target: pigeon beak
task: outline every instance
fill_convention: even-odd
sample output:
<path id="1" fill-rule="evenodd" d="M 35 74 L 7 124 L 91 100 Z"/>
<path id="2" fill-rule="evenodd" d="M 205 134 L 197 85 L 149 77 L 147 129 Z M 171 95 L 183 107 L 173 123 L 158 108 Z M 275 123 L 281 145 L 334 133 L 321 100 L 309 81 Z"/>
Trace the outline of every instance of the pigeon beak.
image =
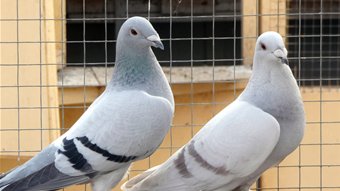
<path id="1" fill-rule="evenodd" d="M 281 62 L 284 64 L 289 65 L 288 59 L 286 58 L 281 58 Z"/>
<path id="2" fill-rule="evenodd" d="M 161 48 L 159 49 L 164 50 L 164 46 L 161 41 L 158 35 L 152 35 L 148 37 L 147 36 L 147 40 L 151 41 L 152 42 L 152 46 L 156 48 Z"/>
<path id="3" fill-rule="evenodd" d="M 280 59 L 282 64 L 287 64 L 288 66 L 287 52 L 286 48 L 282 48 L 284 49 L 278 49 L 273 52 L 273 53 L 276 57 Z"/>

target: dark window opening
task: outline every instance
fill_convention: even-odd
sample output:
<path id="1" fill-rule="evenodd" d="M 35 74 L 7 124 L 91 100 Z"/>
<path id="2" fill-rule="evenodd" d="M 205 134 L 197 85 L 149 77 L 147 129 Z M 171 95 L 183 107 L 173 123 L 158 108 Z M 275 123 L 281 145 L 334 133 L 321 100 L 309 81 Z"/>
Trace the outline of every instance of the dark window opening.
<path id="1" fill-rule="evenodd" d="M 326 85 L 340 85 L 340 14 L 333 14 L 332 12 L 340 10 L 340 1 L 325 0 L 323 6 L 323 11 L 327 13 L 322 16 L 322 20 L 320 14 L 302 14 L 300 23 L 298 15 L 293 15 L 289 17 L 288 24 L 288 46 L 290 61 L 290 63 L 296 76 L 300 78 L 301 85 L 313 86 Z M 301 13 L 320 13 L 320 1 L 312 3 L 306 0 L 301 0 Z M 291 1 L 289 9 L 289 13 L 299 13 L 298 3 Z M 300 31 L 299 30 L 299 26 L 301 26 Z M 301 39 L 299 34 L 301 34 Z"/>
<path id="2" fill-rule="evenodd" d="M 172 66 L 195 66 L 228 65 L 241 64 L 241 22 L 238 16 L 235 21 L 233 17 L 234 11 L 233 0 L 221 0 L 216 2 L 215 15 L 230 14 L 215 19 L 214 30 L 213 34 L 212 6 L 210 1 L 195 2 L 194 9 L 194 14 L 198 16 L 209 16 L 201 18 L 194 18 L 193 24 L 187 17 L 180 18 L 191 14 L 186 4 L 178 6 L 174 0 L 172 5 L 177 8 L 177 17 L 173 19 L 171 35 L 172 50 Z M 82 1 L 71 0 L 67 2 L 67 66 L 98 66 L 113 65 L 115 58 L 116 35 L 118 32 L 120 24 L 126 15 L 119 17 L 116 12 L 115 7 L 118 3 L 111 0 L 106 0 L 106 15 L 104 1 L 99 1 L 95 4 L 90 1 L 86 1 L 84 14 Z M 170 19 L 166 16 L 169 16 L 169 3 L 162 5 L 165 1 L 151 1 L 151 7 L 153 11 L 151 13 L 151 22 L 163 40 L 165 50 L 153 49 L 157 58 L 162 66 L 170 66 Z M 129 16 L 138 15 L 147 16 L 147 1 L 139 1 L 134 4 L 129 1 Z M 122 1 L 119 5 L 126 6 L 126 1 Z M 191 40 L 191 23 L 193 28 L 192 41 Z M 237 8 L 238 14 L 240 9 L 240 3 L 238 3 Z M 124 11 L 126 7 L 121 7 Z M 213 44 L 215 44 L 215 48 L 213 50 Z M 214 34 L 215 40 L 212 39 Z M 192 49 L 192 58 L 191 55 L 191 47 Z M 190 60 L 194 60 L 192 64 Z"/>

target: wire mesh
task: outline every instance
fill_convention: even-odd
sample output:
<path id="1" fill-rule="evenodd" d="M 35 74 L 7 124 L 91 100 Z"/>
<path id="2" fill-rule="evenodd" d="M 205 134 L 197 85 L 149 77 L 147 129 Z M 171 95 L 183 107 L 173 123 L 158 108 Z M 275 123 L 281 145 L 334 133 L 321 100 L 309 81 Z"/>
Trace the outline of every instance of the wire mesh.
<path id="1" fill-rule="evenodd" d="M 36 0 L 1 0 L 2 5 L 7 8 L 1 15 L 2 34 L 1 39 L 1 87 L 0 172 L 4 172 L 22 163 L 38 152 L 70 127 L 102 91 L 110 79 L 114 62 L 116 37 L 120 26 L 128 17 L 139 15 L 148 18 L 159 33 L 165 46 L 165 51 L 154 50 L 175 94 L 176 112 L 172 127 L 159 149 L 149 158 L 135 163 L 132 167 L 129 176 L 133 176 L 164 161 L 191 138 L 208 120 L 237 97 L 244 88 L 251 71 L 252 54 L 256 37 L 265 30 L 274 30 L 280 32 L 285 39 L 289 54 L 290 65 L 300 86 L 306 110 L 307 122 L 305 137 L 300 147 L 277 166 L 267 171 L 252 188 L 259 190 L 339 190 L 340 152 L 340 58 L 339 52 L 340 40 L 340 2 L 336 0 L 245 0 L 241 1 L 231 0 L 164 0 L 160 1 L 152 0 L 139 1 L 135 0 L 102 0 L 98 1 L 82 0 L 56 0 L 52 1 Z M 74 186 L 64 190 L 90 190 L 90 186 Z"/>

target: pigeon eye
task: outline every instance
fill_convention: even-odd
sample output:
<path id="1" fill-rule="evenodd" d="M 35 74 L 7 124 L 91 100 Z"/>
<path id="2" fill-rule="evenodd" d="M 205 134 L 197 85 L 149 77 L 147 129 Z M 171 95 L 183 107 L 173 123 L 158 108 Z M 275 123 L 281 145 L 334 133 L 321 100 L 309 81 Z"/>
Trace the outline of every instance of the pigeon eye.
<path id="1" fill-rule="evenodd" d="M 134 36 L 138 34 L 136 30 L 132 29 L 130 31 L 133 36 L 134 34 Z"/>
<path id="2" fill-rule="evenodd" d="M 264 50 L 266 50 L 266 46 L 262 43 L 261 44 L 261 48 Z"/>

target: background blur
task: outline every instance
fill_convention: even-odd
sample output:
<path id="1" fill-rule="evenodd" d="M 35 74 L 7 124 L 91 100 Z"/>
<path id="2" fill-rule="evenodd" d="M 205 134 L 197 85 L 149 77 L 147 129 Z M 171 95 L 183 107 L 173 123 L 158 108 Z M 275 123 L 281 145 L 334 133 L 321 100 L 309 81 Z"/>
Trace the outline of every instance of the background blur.
<path id="1" fill-rule="evenodd" d="M 340 189 L 340 0 L 165 0 L 1 0 L 1 41 L 0 86 L 1 96 L 0 113 L 1 117 L 0 136 L 0 174 L 26 161 L 71 127 L 83 112 L 104 89 L 111 76 L 111 72 L 114 65 L 116 37 L 121 24 L 129 17 L 136 15 L 147 17 L 159 33 L 165 46 L 165 50 L 154 50 L 173 89 L 176 103 L 176 111 L 172 127 L 160 148 L 151 157 L 133 164 L 129 177 L 133 176 L 153 166 L 160 164 L 185 143 L 212 117 L 237 97 L 244 88 L 251 73 L 252 60 L 256 38 L 263 32 L 270 30 L 279 32 L 284 38 L 289 54 L 290 65 L 301 89 L 307 116 L 307 123 L 304 140 L 299 148 L 289 156 L 278 166 L 267 171 L 253 188 L 261 190 L 287 190 L 324 191 Z M 89 186 L 74 186 L 64 190 L 72 191 L 91 190 Z"/>

